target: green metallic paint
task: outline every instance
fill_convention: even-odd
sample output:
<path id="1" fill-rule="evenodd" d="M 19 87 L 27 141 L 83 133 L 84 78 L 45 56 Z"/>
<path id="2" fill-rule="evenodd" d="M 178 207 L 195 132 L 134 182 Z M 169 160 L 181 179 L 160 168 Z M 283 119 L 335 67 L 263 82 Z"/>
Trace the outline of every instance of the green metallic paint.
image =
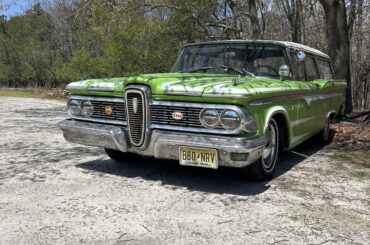
<path id="1" fill-rule="evenodd" d="M 251 137 L 262 137 L 265 133 L 270 118 L 278 114 L 282 114 L 288 123 L 289 148 L 294 147 L 322 129 L 323 129 L 328 113 L 338 113 L 343 102 L 343 93 L 346 85 L 345 81 L 338 81 L 316 80 L 312 82 L 292 81 L 282 81 L 274 79 L 233 75 L 197 73 L 165 73 L 161 74 L 149 74 L 132 77 L 87 80 L 69 84 L 67 88 L 71 94 L 77 95 L 123 97 L 125 87 L 130 84 L 141 84 L 149 87 L 155 100 L 206 103 L 231 104 L 242 106 L 252 114 L 259 128 L 255 135 L 246 134 Z M 232 83 L 235 78 L 238 84 Z M 96 91 L 96 89 L 105 90 L 107 91 Z"/>

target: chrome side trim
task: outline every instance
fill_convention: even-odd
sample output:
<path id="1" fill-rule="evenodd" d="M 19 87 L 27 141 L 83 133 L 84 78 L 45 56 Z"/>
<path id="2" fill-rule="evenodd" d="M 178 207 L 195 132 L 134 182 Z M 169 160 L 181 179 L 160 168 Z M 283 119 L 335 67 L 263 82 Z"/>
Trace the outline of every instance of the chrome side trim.
<path id="1" fill-rule="evenodd" d="M 202 97 L 208 97 L 223 98 L 246 98 L 250 96 L 247 95 L 243 95 L 235 94 L 237 95 L 229 94 L 202 94 Z"/>
<path id="2" fill-rule="evenodd" d="M 309 96 L 305 95 L 302 96 L 305 101 L 307 105 L 309 105 L 313 102 L 337 97 L 342 96 L 342 93 L 325 94 L 323 92 L 323 94 L 307 95 Z"/>
<path id="3" fill-rule="evenodd" d="M 253 101 L 249 103 L 249 105 L 254 106 L 256 106 L 268 104 L 278 101 L 285 101 L 303 99 L 306 103 L 308 105 L 313 102 L 315 101 L 342 96 L 342 93 L 329 94 L 321 93 L 322 94 L 304 95 L 296 95 L 280 96 L 269 98 L 262 99 Z"/>
<path id="4" fill-rule="evenodd" d="M 294 127 L 298 125 L 309 121 L 312 120 L 316 119 L 316 117 L 306 117 L 308 118 L 304 118 L 297 120 L 291 121 L 290 125 L 292 126 L 290 127 Z"/>

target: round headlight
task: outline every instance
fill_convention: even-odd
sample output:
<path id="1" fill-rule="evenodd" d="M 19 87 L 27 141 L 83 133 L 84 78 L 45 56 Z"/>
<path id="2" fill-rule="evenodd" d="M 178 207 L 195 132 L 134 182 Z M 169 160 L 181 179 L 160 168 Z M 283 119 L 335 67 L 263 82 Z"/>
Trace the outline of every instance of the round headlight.
<path id="1" fill-rule="evenodd" d="M 69 110 L 71 114 L 75 115 L 79 115 L 81 111 L 80 102 L 81 101 L 75 100 L 69 100 L 68 105 L 68 110 Z"/>
<path id="2" fill-rule="evenodd" d="M 93 113 L 93 106 L 91 102 L 89 101 L 83 101 L 81 105 L 81 114 L 86 117 L 91 117 Z"/>
<path id="3" fill-rule="evenodd" d="M 239 113 L 235 111 L 231 110 L 224 110 L 221 114 L 220 118 L 221 124 L 225 129 L 231 130 L 235 129 L 240 125 L 241 121 L 241 119 Z"/>
<path id="4" fill-rule="evenodd" d="M 217 111 L 213 109 L 203 109 L 200 114 L 200 120 L 202 124 L 202 125 L 208 128 L 213 128 L 217 126 L 219 122 L 219 115 Z"/>

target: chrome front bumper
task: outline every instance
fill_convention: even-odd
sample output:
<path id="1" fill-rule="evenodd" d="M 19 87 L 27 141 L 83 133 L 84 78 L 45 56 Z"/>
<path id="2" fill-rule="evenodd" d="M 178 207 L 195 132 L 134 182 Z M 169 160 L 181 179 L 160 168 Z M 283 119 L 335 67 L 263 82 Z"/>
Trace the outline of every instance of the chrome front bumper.
<path id="1" fill-rule="evenodd" d="M 64 137 L 67 141 L 84 145 L 102 147 L 117 150 L 124 152 L 131 152 L 146 156 L 151 156 L 161 159 L 168 159 L 179 160 L 179 146 L 190 146 L 195 147 L 216 149 L 218 152 L 218 161 L 220 166 L 235 167 L 244 167 L 254 162 L 261 157 L 263 148 L 267 143 L 267 139 L 263 138 L 251 139 L 243 137 L 224 136 L 189 133 L 158 130 L 151 131 L 149 144 L 147 148 L 143 150 L 139 150 L 131 145 L 129 139 L 126 129 L 117 126 L 94 123 L 72 120 L 63 120 L 58 125 L 63 132 Z"/>

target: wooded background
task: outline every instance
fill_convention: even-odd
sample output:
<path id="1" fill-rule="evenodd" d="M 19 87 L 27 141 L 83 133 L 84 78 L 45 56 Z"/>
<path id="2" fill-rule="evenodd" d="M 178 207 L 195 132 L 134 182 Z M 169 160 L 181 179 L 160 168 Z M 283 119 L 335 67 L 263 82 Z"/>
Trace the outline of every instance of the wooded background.
<path id="1" fill-rule="evenodd" d="M 284 40 L 302 43 L 326 52 L 332 57 L 336 76 L 347 80 L 346 109 L 349 113 L 352 109 L 352 105 L 357 108 L 368 108 L 370 104 L 370 21 L 370 7 L 369 0 L 233 0 L 49 0 L 36 3 L 22 15 L 10 17 L 0 16 L 0 86 L 17 87 L 41 86 L 48 88 L 63 86 L 70 81 L 91 78 L 114 77 L 125 76 L 143 73 L 164 72 L 169 71 L 182 45 L 193 42 L 226 39 L 255 39 Z"/>

